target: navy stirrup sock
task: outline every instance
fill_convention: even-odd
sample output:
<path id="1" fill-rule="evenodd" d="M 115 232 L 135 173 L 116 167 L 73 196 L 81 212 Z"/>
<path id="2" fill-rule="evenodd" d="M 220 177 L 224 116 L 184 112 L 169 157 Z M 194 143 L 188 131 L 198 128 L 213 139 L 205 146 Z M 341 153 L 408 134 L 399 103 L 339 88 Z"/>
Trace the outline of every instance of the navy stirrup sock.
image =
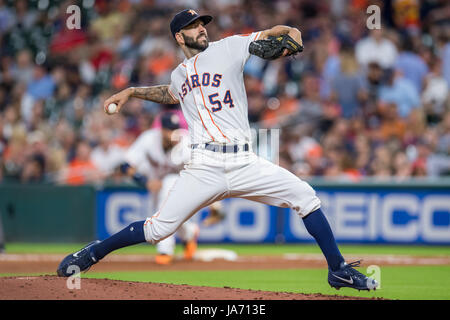
<path id="1" fill-rule="evenodd" d="M 115 234 L 108 238 L 93 246 L 91 250 L 95 257 L 99 260 L 101 259 L 109 253 L 120 248 L 144 242 L 146 241 L 143 228 L 145 221 L 139 221 L 131 224 L 127 227 Z"/>
<path id="2" fill-rule="evenodd" d="M 327 261 L 329 267 L 333 272 L 339 269 L 341 264 L 344 260 L 338 248 L 335 240 L 330 226 L 325 216 L 320 208 L 319 208 L 306 216 L 303 221 L 307 230 L 315 239 L 322 251 Z"/>

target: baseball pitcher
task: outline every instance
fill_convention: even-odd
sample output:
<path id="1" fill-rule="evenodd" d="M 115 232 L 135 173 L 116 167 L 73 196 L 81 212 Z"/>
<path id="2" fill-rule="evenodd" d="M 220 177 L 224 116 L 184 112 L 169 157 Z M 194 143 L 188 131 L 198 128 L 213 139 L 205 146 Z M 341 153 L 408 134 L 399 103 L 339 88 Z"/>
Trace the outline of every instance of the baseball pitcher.
<path id="1" fill-rule="evenodd" d="M 266 59 L 275 59 L 302 52 L 303 46 L 300 31 L 296 28 L 280 25 L 262 31 L 232 36 L 213 42 L 209 41 L 206 25 L 214 19 L 208 15 L 200 15 L 193 10 L 184 10 L 175 15 L 170 24 L 170 29 L 173 37 L 185 55 L 185 59 L 172 71 L 170 84 L 150 87 L 128 88 L 114 95 L 104 102 L 105 109 L 111 103 L 117 104 L 119 112 L 129 98 L 139 98 L 167 104 L 180 104 L 188 125 L 191 143 L 191 157 L 180 174 L 166 198 L 155 213 L 144 221 L 138 221 L 105 240 L 92 242 L 74 254 L 70 254 L 60 264 L 56 272 L 61 276 L 71 276 L 66 269 L 71 265 L 77 265 L 81 271 L 86 270 L 114 250 L 146 241 L 155 244 L 171 235 L 195 213 L 205 206 L 228 197 L 239 197 L 275 206 L 291 208 L 303 221 L 308 232 L 315 238 L 328 263 L 328 283 L 334 288 L 349 287 L 361 290 L 375 289 L 378 283 L 355 269 L 360 262 L 346 263 L 339 250 L 328 222 L 320 207 L 321 203 L 312 187 L 290 172 L 256 155 L 252 150 L 243 68 L 251 53 Z"/>

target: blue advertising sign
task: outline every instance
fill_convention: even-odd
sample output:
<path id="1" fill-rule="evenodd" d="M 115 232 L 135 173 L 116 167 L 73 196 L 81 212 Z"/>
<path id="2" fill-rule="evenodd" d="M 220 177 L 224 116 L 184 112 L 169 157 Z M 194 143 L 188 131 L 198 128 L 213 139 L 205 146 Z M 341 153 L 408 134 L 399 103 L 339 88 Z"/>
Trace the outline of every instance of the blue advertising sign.
<path id="1" fill-rule="evenodd" d="M 317 194 L 322 203 L 322 209 L 329 221 L 338 242 L 354 243 L 385 243 L 450 244 L 450 192 L 440 190 L 432 191 L 421 189 L 408 190 L 394 189 L 360 189 L 318 188 Z M 312 237 L 308 234 L 300 217 L 289 209 L 278 208 L 238 198 L 224 200 L 223 204 L 226 217 L 221 223 L 208 227 L 201 226 L 199 242 L 245 242 L 252 243 L 263 242 L 270 243 L 282 241 L 292 243 L 313 241 Z M 153 214 L 148 194 L 141 190 L 105 189 L 97 193 L 97 235 L 102 239 L 122 229 L 132 222 L 138 220 L 143 220 Z M 200 223 L 208 213 L 208 209 L 204 209 L 192 217 L 192 221 Z"/>
<path id="2" fill-rule="evenodd" d="M 368 190 L 334 191 L 326 190 L 317 193 L 322 203 L 322 209 L 326 214 L 337 240 L 341 242 L 368 243 L 421 243 L 450 244 L 450 193 L 422 191 L 412 192 L 398 191 Z M 293 242 L 313 239 L 307 232 L 302 222 L 288 214 L 285 226 L 286 242 Z"/>
<path id="3" fill-rule="evenodd" d="M 276 235 L 276 225 L 275 221 L 277 208 L 254 202 L 242 199 L 227 199 L 222 202 L 226 213 L 226 217 L 222 222 L 210 227 L 201 227 L 199 242 L 272 242 Z M 134 190 L 106 189 L 97 193 L 97 235 L 99 239 L 103 239 L 119 231 L 127 226 L 131 223 L 139 220 L 143 220 L 153 215 L 151 199 L 146 191 L 140 190 Z M 205 208 L 191 218 L 191 221 L 199 223 L 208 215 L 208 209 Z"/>
<path id="4" fill-rule="evenodd" d="M 124 189 L 106 189 L 101 191 L 97 191 L 96 201 L 97 211 L 96 227 L 97 233 L 97 237 L 100 239 L 104 239 L 128 226 L 130 223 L 141 220 L 145 220 L 148 215 L 147 209 L 149 209 L 149 199 L 147 191 Z"/>

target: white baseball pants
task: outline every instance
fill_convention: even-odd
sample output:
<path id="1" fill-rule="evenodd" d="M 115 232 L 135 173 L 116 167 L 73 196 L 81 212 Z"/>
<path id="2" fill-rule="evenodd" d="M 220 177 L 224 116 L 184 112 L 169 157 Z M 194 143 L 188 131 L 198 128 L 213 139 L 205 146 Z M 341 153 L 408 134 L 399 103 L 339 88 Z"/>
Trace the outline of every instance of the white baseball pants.
<path id="1" fill-rule="evenodd" d="M 171 235 L 187 220 L 194 214 L 204 207 L 229 197 L 238 197 L 280 207 L 290 207 L 302 217 L 307 215 L 320 207 L 320 201 L 311 186 L 290 172 L 258 156 L 252 152 L 222 153 L 199 149 L 193 149 L 190 161 L 181 172 L 166 198 L 153 216 L 146 219 L 144 226 L 146 241 L 155 244 Z"/>

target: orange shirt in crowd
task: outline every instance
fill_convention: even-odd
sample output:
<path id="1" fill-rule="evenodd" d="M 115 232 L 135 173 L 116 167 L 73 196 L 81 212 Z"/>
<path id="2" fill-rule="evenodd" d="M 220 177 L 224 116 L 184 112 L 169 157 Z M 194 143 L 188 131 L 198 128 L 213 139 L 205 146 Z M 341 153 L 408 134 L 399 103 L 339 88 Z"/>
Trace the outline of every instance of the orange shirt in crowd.
<path id="1" fill-rule="evenodd" d="M 406 125 L 403 121 L 399 120 L 394 120 L 396 121 L 387 121 L 382 123 L 380 130 L 381 135 L 384 140 L 386 140 L 392 138 L 396 138 L 400 140 L 402 140 L 405 134 L 406 130 Z"/>
<path id="2" fill-rule="evenodd" d="M 148 71 L 157 76 L 158 76 L 164 73 L 173 68 L 173 67 L 175 60 L 174 54 L 166 53 L 161 55 L 160 55 L 150 60 L 148 67 Z"/>
<path id="3" fill-rule="evenodd" d="M 66 184 L 73 185 L 80 185 L 94 181 L 98 173 L 96 166 L 90 160 L 86 161 L 82 160 L 74 159 L 69 165 L 67 173 L 65 179 Z"/>
<path id="4" fill-rule="evenodd" d="M 266 108 L 263 112 L 262 119 L 265 126 L 269 127 L 273 127 L 277 125 L 281 122 L 288 120 L 288 116 L 296 113 L 299 107 L 298 102 L 295 98 L 280 98 L 280 105 L 275 109 Z"/>

